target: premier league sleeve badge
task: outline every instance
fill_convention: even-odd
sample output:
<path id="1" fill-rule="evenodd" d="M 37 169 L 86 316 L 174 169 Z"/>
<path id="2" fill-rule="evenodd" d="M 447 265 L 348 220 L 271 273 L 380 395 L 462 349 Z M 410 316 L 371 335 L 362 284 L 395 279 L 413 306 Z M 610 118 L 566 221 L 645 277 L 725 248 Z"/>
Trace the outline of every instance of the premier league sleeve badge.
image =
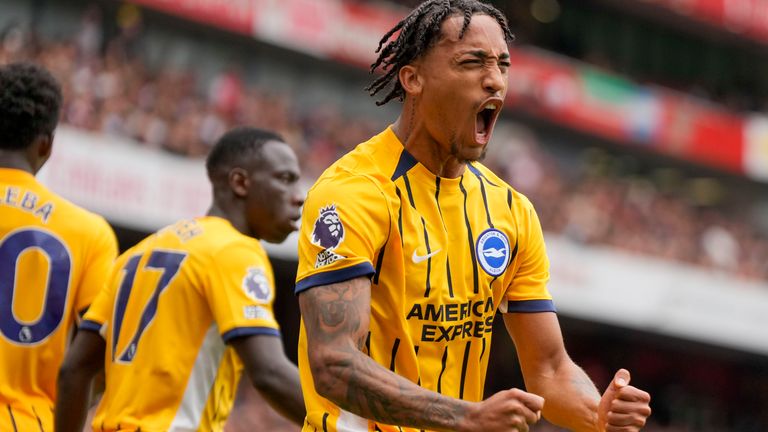
<path id="1" fill-rule="evenodd" d="M 319 215 L 314 224 L 312 235 L 312 243 L 325 249 L 318 253 L 316 260 L 315 268 L 325 266 L 345 257 L 338 254 L 333 251 L 344 241 L 345 231 L 342 221 L 337 211 L 336 203 L 320 208 Z"/>

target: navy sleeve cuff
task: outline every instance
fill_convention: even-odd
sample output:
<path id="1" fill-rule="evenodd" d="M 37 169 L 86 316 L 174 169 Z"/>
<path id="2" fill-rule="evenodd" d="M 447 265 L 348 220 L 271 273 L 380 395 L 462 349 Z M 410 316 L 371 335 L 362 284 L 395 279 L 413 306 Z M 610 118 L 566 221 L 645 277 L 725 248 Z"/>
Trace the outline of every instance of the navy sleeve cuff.
<path id="1" fill-rule="evenodd" d="M 246 336 L 260 335 L 264 335 L 275 336 L 280 337 L 280 331 L 277 329 L 269 327 L 237 327 L 239 328 L 234 328 L 222 334 L 222 338 L 224 342 L 228 342 L 233 339 Z"/>
<path id="2" fill-rule="evenodd" d="M 557 312 L 552 300 L 526 300 L 524 301 L 508 301 L 506 313 L 525 313 L 548 312 Z"/>
<path id="3" fill-rule="evenodd" d="M 103 325 L 99 323 L 91 320 L 83 320 L 77 329 L 81 330 L 94 331 L 92 332 L 100 333 L 102 326 Z"/>
<path id="4" fill-rule="evenodd" d="M 342 282 L 348 280 L 358 277 L 365 276 L 371 277 L 376 272 L 370 262 L 364 262 L 346 268 L 319 273 L 312 275 L 301 280 L 296 284 L 295 291 L 296 294 L 316 286 L 325 285 Z"/>

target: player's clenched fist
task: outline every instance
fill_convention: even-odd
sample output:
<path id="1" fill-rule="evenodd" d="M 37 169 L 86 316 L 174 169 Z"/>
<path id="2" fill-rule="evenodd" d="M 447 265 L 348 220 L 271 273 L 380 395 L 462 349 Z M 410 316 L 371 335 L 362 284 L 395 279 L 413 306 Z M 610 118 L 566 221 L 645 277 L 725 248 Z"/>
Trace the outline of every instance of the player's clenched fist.
<path id="1" fill-rule="evenodd" d="M 493 432 L 498 431 L 529 431 L 529 426 L 536 423 L 540 419 L 545 400 L 540 396 L 517 389 L 511 389 L 499 392 L 481 402 L 472 404 L 464 419 L 461 431 Z"/>
<path id="2" fill-rule="evenodd" d="M 626 369 L 620 369 L 615 375 L 602 397 L 598 409 L 599 430 L 607 432 L 625 432 L 638 431 L 645 425 L 647 417 L 651 414 L 650 401 L 650 395 L 646 392 L 629 385 L 630 375 Z"/>

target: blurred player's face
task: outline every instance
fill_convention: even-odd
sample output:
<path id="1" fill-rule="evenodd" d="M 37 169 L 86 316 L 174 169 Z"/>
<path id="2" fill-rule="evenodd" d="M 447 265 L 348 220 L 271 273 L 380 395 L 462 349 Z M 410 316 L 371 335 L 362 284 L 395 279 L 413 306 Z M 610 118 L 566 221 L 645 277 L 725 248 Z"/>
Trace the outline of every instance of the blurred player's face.
<path id="1" fill-rule="evenodd" d="M 287 144 L 276 141 L 269 141 L 262 147 L 262 162 L 260 168 L 251 170 L 251 183 L 246 200 L 247 222 L 252 233 L 257 237 L 266 241 L 276 243 L 282 242 L 291 232 L 297 230 L 300 217 L 300 208 L 304 201 L 298 183 L 300 172 L 298 161 L 293 151 Z"/>
<path id="2" fill-rule="evenodd" d="M 494 18 L 483 14 L 473 15 L 464 36 L 459 40 L 459 34 L 463 24 L 463 16 L 455 16 L 448 19 L 442 24 L 442 37 L 415 65 L 422 80 L 422 86 L 416 100 L 416 110 L 428 133 L 441 148 L 440 152 L 447 152 L 461 162 L 477 160 L 483 157 L 506 93 L 508 76 L 509 52 L 503 31 Z"/>

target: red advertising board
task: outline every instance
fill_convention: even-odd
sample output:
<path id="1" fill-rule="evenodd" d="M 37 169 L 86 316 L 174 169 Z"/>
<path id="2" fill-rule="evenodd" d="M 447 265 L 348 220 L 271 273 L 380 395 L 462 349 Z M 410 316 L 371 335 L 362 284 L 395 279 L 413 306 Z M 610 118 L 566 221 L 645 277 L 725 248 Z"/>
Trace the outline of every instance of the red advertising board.
<path id="1" fill-rule="evenodd" d="M 171 14 L 241 34 L 251 35 L 253 23 L 257 11 L 256 4 L 253 0 L 131 0 L 136 3 Z"/>
<path id="2" fill-rule="evenodd" d="M 643 2 L 668 8 L 681 15 L 689 18 L 724 28 L 730 31 L 758 41 L 768 43 L 768 3 L 764 0 L 641 0 Z"/>
<path id="3" fill-rule="evenodd" d="M 253 24 L 252 33 L 255 37 L 317 56 L 334 59 L 359 66 L 368 66 L 375 58 L 375 49 L 382 35 L 388 31 L 403 15 L 403 11 L 357 2 L 348 2 L 340 0 L 252 0 L 259 5 L 260 14 Z"/>
<path id="4" fill-rule="evenodd" d="M 675 93 L 666 93 L 660 96 L 665 107 L 664 117 L 659 136 L 660 151 L 676 157 L 697 162 L 736 173 L 744 173 L 744 118 L 714 105 L 710 105 L 686 95 Z"/>
<path id="5" fill-rule="evenodd" d="M 623 78 L 535 50 L 513 49 L 507 100 L 508 105 L 581 131 L 622 142 L 644 146 L 659 152 L 705 164 L 736 173 L 743 172 L 743 121 L 742 117 L 715 106 L 679 93 L 648 87 L 639 86 Z"/>

